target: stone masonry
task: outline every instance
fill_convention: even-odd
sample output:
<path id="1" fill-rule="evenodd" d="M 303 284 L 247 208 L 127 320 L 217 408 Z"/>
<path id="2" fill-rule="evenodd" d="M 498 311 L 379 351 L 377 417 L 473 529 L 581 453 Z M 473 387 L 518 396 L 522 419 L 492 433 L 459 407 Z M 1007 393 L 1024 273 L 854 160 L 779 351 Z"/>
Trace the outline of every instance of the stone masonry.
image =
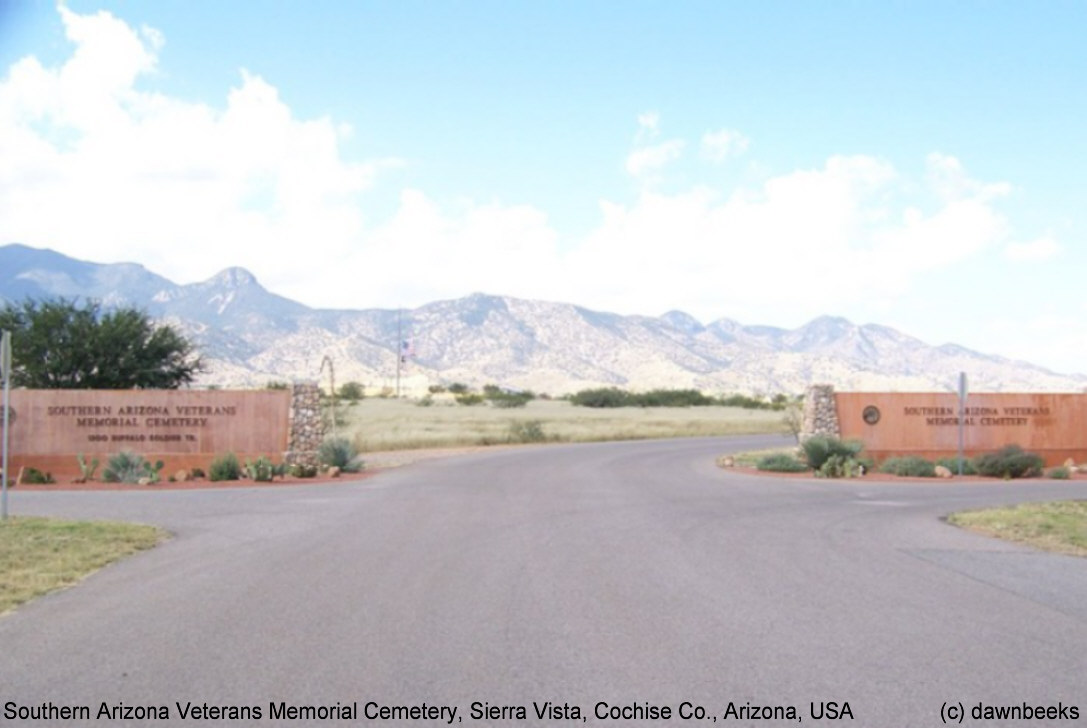
<path id="1" fill-rule="evenodd" d="M 317 465 L 319 448 L 325 436 L 325 428 L 320 406 L 320 390 L 318 384 L 310 382 L 293 384 L 289 423 L 288 450 L 285 455 L 285 461 L 289 464 Z"/>
<path id="2" fill-rule="evenodd" d="M 801 442 L 815 435 L 824 435 L 836 437 L 840 437 L 840 428 L 833 385 L 813 385 L 808 388 L 804 401 L 803 424 L 800 436 Z"/>

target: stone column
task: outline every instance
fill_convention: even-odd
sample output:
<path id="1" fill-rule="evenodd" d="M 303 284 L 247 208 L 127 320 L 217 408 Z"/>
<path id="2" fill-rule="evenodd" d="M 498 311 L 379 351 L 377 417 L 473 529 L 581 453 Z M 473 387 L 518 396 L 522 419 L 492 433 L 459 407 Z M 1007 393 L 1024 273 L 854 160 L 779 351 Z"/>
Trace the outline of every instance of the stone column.
<path id="1" fill-rule="evenodd" d="M 835 395 L 833 385 L 811 385 L 807 390 L 804 402 L 803 423 L 800 438 L 802 442 L 811 437 L 817 435 L 840 437 L 840 428 L 837 413 Z"/>
<path id="2" fill-rule="evenodd" d="M 288 451 L 285 455 L 285 462 L 291 464 L 318 465 L 318 450 L 325 436 L 325 428 L 320 409 L 320 389 L 316 382 L 293 384 L 289 421 Z"/>

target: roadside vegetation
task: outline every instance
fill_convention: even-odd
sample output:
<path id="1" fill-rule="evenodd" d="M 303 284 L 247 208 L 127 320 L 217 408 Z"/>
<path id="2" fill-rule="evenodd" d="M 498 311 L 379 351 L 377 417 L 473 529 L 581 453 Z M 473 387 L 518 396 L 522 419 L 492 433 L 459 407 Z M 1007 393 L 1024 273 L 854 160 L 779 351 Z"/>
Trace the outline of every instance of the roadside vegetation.
<path id="1" fill-rule="evenodd" d="M 166 535 L 161 529 L 143 525 L 105 522 L 78 522 L 29 517 L 13 517 L 0 523 L 0 615 L 31 599 L 51 591 L 72 585 L 111 562 L 140 550 L 149 549 L 161 541 Z"/>
<path id="2" fill-rule="evenodd" d="M 349 438 L 361 453 L 388 450 L 488 445 L 534 442 L 576 442 L 744 434 L 787 433 L 781 413 L 773 410 L 732 407 L 655 407 L 593 408 L 576 406 L 569 401 L 535 398 L 513 405 L 478 394 L 482 401 L 472 404 L 458 403 L 458 397 L 471 396 L 472 392 L 450 392 L 434 392 L 429 399 L 415 400 L 370 398 L 337 409 L 337 425 L 340 435 Z"/>
<path id="3" fill-rule="evenodd" d="M 1022 504 L 1017 506 L 956 513 L 947 518 L 950 523 L 972 531 L 1050 551 L 1080 556 L 1087 556 L 1087 501 L 1072 501 Z"/>
<path id="4" fill-rule="evenodd" d="M 816 477 L 843 478 L 859 477 L 873 471 L 902 477 L 923 478 L 952 477 L 958 473 L 958 458 L 944 458 L 934 461 L 912 455 L 887 458 L 879 463 L 864 454 L 863 443 L 820 435 L 808 438 L 798 448 L 780 449 L 733 454 L 718 458 L 718 464 L 724 467 L 753 467 L 761 471 L 789 473 L 808 472 Z M 1087 466 L 1074 467 L 1060 466 L 1045 470 L 1044 460 L 1039 454 L 1027 452 L 1017 445 L 1010 445 L 995 452 L 983 454 L 971 459 L 964 459 L 962 466 L 963 475 L 978 475 L 1006 480 L 1046 476 L 1052 479 L 1068 480 L 1076 473 L 1087 471 Z"/>

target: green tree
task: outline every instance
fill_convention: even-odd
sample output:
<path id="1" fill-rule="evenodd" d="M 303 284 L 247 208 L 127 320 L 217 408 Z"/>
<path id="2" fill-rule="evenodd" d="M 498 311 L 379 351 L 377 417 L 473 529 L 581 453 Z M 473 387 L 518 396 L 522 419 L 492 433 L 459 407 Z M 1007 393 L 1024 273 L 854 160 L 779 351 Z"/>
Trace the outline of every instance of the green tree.
<path id="1" fill-rule="evenodd" d="M 364 398 L 364 388 L 359 382 L 353 381 L 349 381 L 340 386 L 339 393 L 339 397 L 344 400 L 351 402 L 355 402 Z"/>
<path id="2" fill-rule="evenodd" d="M 189 382 L 204 368 L 191 343 L 170 325 L 157 325 L 142 311 L 130 307 L 103 311 L 96 301 L 80 305 L 72 301 L 61 299 L 50 301 L 28 300 L 21 304 L 7 304 L 0 312 L 0 329 L 12 331 L 13 385 L 34 388 L 116 389 L 139 388 L 176 388 Z"/>

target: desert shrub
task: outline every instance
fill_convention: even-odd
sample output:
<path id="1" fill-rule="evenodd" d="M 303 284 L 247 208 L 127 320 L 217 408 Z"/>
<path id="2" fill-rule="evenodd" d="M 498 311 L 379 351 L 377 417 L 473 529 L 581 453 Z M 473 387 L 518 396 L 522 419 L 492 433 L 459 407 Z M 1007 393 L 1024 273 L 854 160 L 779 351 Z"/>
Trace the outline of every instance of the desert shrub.
<path id="1" fill-rule="evenodd" d="M 1036 476 L 1041 475 L 1044 469 L 1044 461 L 1042 457 L 1036 454 L 1023 451 L 1019 445 L 1009 445 L 994 453 L 987 453 L 975 458 L 974 465 L 978 473 L 984 476 L 1010 479 Z"/>
<path id="2" fill-rule="evenodd" d="M 265 388 L 268 390 L 285 390 L 290 389 L 290 385 L 287 382 L 272 380 L 266 383 Z"/>
<path id="3" fill-rule="evenodd" d="M 715 404 L 715 400 L 699 391 L 694 389 L 655 389 L 641 394 L 633 395 L 633 399 L 637 405 L 645 407 L 677 407 L 706 406 Z"/>
<path id="4" fill-rule="evenodd" d="M 879 468 L 881 472 L 906 477 L 935 477 L 935 464 L 918 456 L 891 457 L 883 462 Z"/>
<path id="5" fill-rule="evenodd" d="M 746 395 L 738 394 L 723 396 L 718 400 L 721 405 L 731 407 L 738 407 L 748 409 L 764 409 L 771 408 L 771 404 L 764 400 Z"/>
<path id="6" fill-rule="evenodd" d="M 433 396 L 428 393 L 428 394 L 419 399 L 415 402 L 416 406 L 424 407 L 428 407 L 433 406 L 434 402 Z"/>
<path id="7" fill-rule="evenodd" d="M 203 469 L 198 467 L 191 468 L 190 474 L 193 479 L 200 479 L 206 477 L 206 473 Z"/>
<path id="8" fill-rule="evenodd" d="M 856 441 L 844 441 L 834 436 L 816 435 L 804 441 L 801 446 L 808 464 L 813 470 L 820 470 L 825 463 L 832 457 L 838 456 L 842 461 L 849 459 L 856 460 L 856 456 L 863 450 L 863 443 Z"/>
<path id="9" fill-rule="evenodd" d="M 954 474 L 958 474 L 959 462 L 957 457 L 940 458 L 936 464 L 945 467 Z M 963 475 L 976 475 L 977 471 L 972 460 L 964 457 L 963 462 Z"/>
<path id="10" fill-rule="evenodd" d="M 446 388 L 442 385 L 429 385 L 428 388 L 428 393 L 433 394 L 438 394 L 446 392 Z"/>
<path id="11" fill-rule="evenodd" d="M 1047 474 L 1050 479 L 1064 480 L 1068 480 L 1072 474 L 1068 467 L 1058 466 L 1049 470 Z"/>
<path id="12" fill-rule="evenodd" d="M 94 480 L 95 473 L 99 465 L 99 460 L 94 457 L 88 465 L 83 453 L 77 454 L 77 460 L 81 473 L 80 478 L 81 482 L 89 482 Z"/>
<path id="13" fill-rule="evenodd" d="M 357 458 L 358 452 L 352 441 L 342 437 L 326 438 L 321 444 L 318 450 L 318 458 L 320 463 L 327 467 L 337 467 L 342 472 L 357 472 L 362 466 Z"/>
<path id="14" fill-rule="evenodd" d="M 141 456 L 127 451 L 123 451 L 109 458 L 106 468 L 103 473 L 103 478 L 106 482 L 125 483 L 134 484 L 145 478 L 152 483 L 159 482 L 159 474 L 164 465 L 161 460 L 152 465 Z"/>
<path id="15" fill-rule="evenodd" d="M 758 460 L 756 464 L 756 468 L 761 471 L 778 472 L 804 472 L 808 470 L 808 466 L 804 463 L 800 462 L 796 457 L 786 453 L 775 453 L 763 457 Z"/>
<path id="16" fill-rule="evenodd" d="M 487 397 L 493 406 L 500 408 L 517 408 L 524 407 L 533 397 L 532 393 L 518 392 L 501 392 L 499 393 Z"/>
<path id="17" fill-rule="evenodd" d="M 354 402 L 364 399 L 364 391 L 363 387 L 359 382 L 353 381 L 349 381 L 340 386 L 339 393 L 339 397 L 344 400 Z"/>
<path id="18" fill-rule="evenodd" d="M 570 398 L 571 403 L 577 406 L 597 408 L 609 408 L 631 406 L 631 394 L 615 387 L 605 388 L 586 389 L 573 394 Z"/>
<path id="19" fill-rule="evenodd" d="M 459 404 L 467 406 L 475 406 L 483 403 L 484 399 L 481 395 L 473 393 L 466 393 L 464 394 L 460 394 L 456 396 L 456 400 Z"/>
<path id="20" fill-rule="evenodd" d="M 228 453 L 214 459 L 209 466 L 208 477 L 210 481 L 231 481 L 240 479 L 242 471 L 241 466 L 236 456 L 232 453 Z"/>
<path id="21" fill-rule="evenodd" d="M 245 471 L 247 476 L 255 482 L 271 482 L 276 472 L 276 467 L 269 458 L 265 456 L 261 456 L 255 461 L 246 460 Z"/>
<path id="22" fill-rule="evenodd" d="M 454 382 L 448 386 L 448 391 L 455 395 L 459 395 L 466 394 L 470 391 L 466 384 L 458 382 Z"/>
<path id="23" fill-rule="evenodd" d="M 42 471 L 33 467 L 27 467 L 23 472 L 21 482 L 25 484 L 53 484 L 56 482 L 51 473 Z"/>
<path id="24" fill-rule="evenodd" d="M 317 474 L 317 466 L 309 464 L 296 463 L 290 467 L 289 473 L 294 477 L 303 478 L 314 478 Z"/>
<path id="25" fill-rule="evenodd" d="M 843 454 L 831 454 L 816 471 L 816 476 L 828 478 L 850 478 L 862 476 L 866 471 L 865 465 L 854 458 Z"/>
<path id="26" fill-rule="evenodd" d="M 511 421 L 508 430 L 508 441 L 512 443 L 533 443 L 546 441 L 548 438 L 543 428 L 542 423 L 538 420 Z"/>

